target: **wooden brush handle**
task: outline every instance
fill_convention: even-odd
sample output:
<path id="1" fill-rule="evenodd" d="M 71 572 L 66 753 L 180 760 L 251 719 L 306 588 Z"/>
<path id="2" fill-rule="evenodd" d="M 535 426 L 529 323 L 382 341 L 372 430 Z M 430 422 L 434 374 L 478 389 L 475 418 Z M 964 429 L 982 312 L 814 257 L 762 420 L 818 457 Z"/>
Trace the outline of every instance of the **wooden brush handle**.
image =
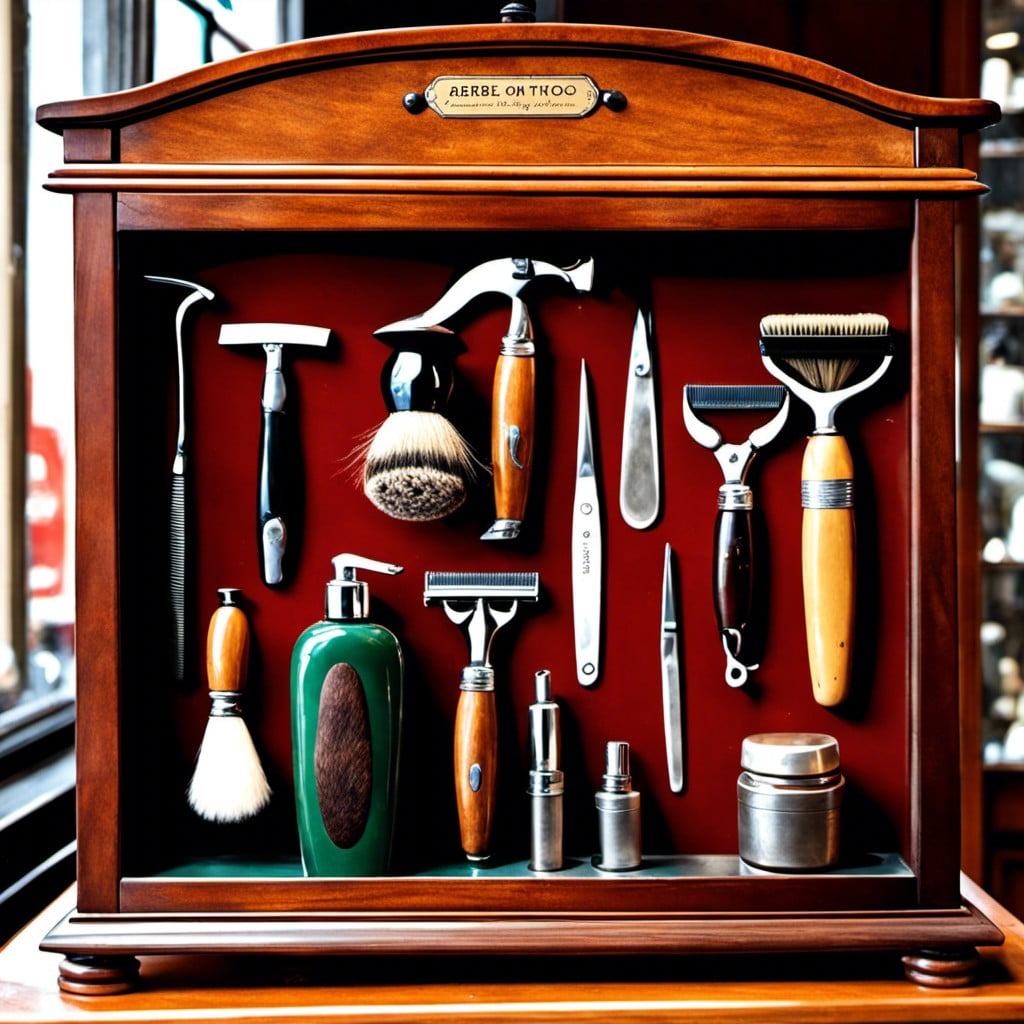
<path id="1" fill-rule="evenodd" d="M 213 691 L 243 691 L 247 669 L 250 634 L 248 620 L 241 608 L 234 604 L 223 604 L 214 612 L 209 625 L 207 641 L 207 669 L 209 689 Z"/>
<path id="2" fill-rule="evenodd" d="M 496 518 L 522 521 L 528 497 L 534 441 L 535 403 L 535 362 L 532 356 L 500 354 L 498 358 L 494 382 L 492 417 L 492 456 Z"/>
<path id="3" fill-rule="evenodd" d="M 497 720 L 494 690 L 461 690 L 456 713 L 454 759 L 456 796 L 463 850 L 472 859 L 483 859 L 488 855 L 496 792 L 497 770 Z"/>
<path id="4" fill-rule="evenodd" d="M 852 501 L 853 463 L 846 441 L 839 435 L 817 435 L 809 439 L 804 455 L 802 475 L 805 487 L 802 535 L 803 578 L 805 617 L 810 668 L 815 699 L 822 705 L 833 706 L 845 699 L 849 690 L 852 664 L 855 602 L 855 537 Z M 843 490 L 842 481 L 849 482 L 851 489 L 847 506 L 835 508 L 807 507 L 822 502 L 806 493 L 821 490 L 816 485 L 820 480 L 830 492 Z"/>

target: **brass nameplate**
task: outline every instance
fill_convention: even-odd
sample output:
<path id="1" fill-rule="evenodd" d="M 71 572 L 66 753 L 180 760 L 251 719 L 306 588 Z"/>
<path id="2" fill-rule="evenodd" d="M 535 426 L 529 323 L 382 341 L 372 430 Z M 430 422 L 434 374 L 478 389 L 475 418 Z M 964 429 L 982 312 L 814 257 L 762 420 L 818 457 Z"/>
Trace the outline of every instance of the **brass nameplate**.
<path id="1" fill-rule="evenodd" d="M 423 93 L 427 103 L 441 117 L 488 118 L 579 118 L 591 113 L 600 102 L 600 94 L 594 82 L 587 75 L 563 75 L 559 76 L 438 76 Z"/>

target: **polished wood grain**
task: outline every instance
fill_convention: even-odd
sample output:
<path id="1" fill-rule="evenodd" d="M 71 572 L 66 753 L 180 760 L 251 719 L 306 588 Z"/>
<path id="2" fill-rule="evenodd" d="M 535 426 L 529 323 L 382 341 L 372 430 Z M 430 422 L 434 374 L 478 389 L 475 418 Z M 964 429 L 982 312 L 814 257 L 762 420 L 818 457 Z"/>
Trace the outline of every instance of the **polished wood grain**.
<path id="1" fill-rule="evenodd" d="M 76 721 L 78 869 L 83 910 L 116 911 L 120 870 L 121 761 L 118 757 L 122 700 L 119 645 L 112 641 L 119 629 L 119 547 L 117 540 L 120 505 L 116 474 L 111 470 L 118 450 L 114 203 L 112 196 L 99 194 L 75 198 L 75 344 L 77 469 L 76 473 L 76 621 L 77 703 Z"/>
<path id="2" fill-rule="evenodd" d="M 41 947 L 48 951 L 105 956 L 215 950 L 310 953 L 320 955 L 372 953 L 393 955 L 478 954 L 509 956 L 541 953 L 607 955 L 794 952 L 905 951 L 923 949 L 960 952 L 968 946 L 1000 944 L 1004 934 L 970 903 L 950 911 L 811 911 L 766 915 L 739 912 L 701 914 L 570 911 L 557 912 L 544 908 L 535 894 L 538 908 L 529 914 L 488 912 L 391 914 L 375 911 L 356 913 L 267 913 L 258 909 L 236 914 L 186 915 L 144 913 L 127 916 L 70 914 L 47 934 Z M 623 932 L 629 929 L 629 948 L 623 947 Z"/>
<path id="3" fill-rule="evenodd" d="M 476 859 L 485 858 L 490 852 L 490 841 L 497 790 L 498 730 L 494 690 L 460 690 L 455 722 L 454 765 L 455 790 L 462 846 L 467 856 Z"/>
<path id="4" fill-rule="evenodd" d="M 955 212 L 950 204 L 920 201 L 914 247 L 911 304 L 911 400 L 920 413 L 911 420 L 910 484 L 911 600 L 914 610 L 908 632 L 912 835 L 909 848 L 912 863 L 919 876 L 920 899 L 923 906 L 942 906 L 950 900 L 959 864 L 959 819 L 956 810 L 959 788 L 958 737 L 958 689 L 952 682 L 958 655 L 956 509 L 956 350 L 955 267 L 948 255 L 956 251 Z"/>
<path id="5" fill-rule="evenodd" d="M 202 954 L 174 953 L 141 957 L 141 990 L 107 1000 L 88 1001 L 59 994 L 54 980 L 61 955 L 37 950 L 42 935 L 75 904 L 74 891 L 67 893 L 0 954 L 0 995 L 8 1024 L 62 1024 L 87 1018 L 97 1024 L 175 1019 L 204 1024 L 225 1020 L 278 1020 L 292 1024 L 335 1021 L 381 1022 L 443 1020 L 459 1023 L 554 1020 L 582 1024 L 605 1024 L 610 1018 L 630 1024 L 702 1024 L 740 1021 L 756 1024 L 840 1024 L 883 1021 L 1010 1021 L 1024 1017 L 1024 926 L 965 878 L 964 891 L 1008 936 L 1003 948 L 983 948 L 977 987 L 940 991 L 906 983 L 895 957 L 788 955 L 767 960 L 742 957 L 622 958 L 411 958 L 351 959 L 239 957 L 218 952 Z M 624 928 L 622 938 L 628 942 L 633 932 Z"/>
<path id="6" fill-rule="evenodd" d="M 898 195 L 873 201 L 818 192 L 811 200 L 782 194 L 770 201 L 747 195 L 747 188 L 740 186 L 721 195 L 698 193 L 685 196 L 607 195 L 521 195 L 512 191 L 483 196 L 464 191 L 458 197 L 459 227 L 466 230 L 521 230 L 526 222 L 552 230 L 602 230 L 613 217 L 618 230 L 791 230 L 795 223 L 808 230 L 902 230 L 912 225 L 913 199 Z M 160 230 L 335 230 L 430 229 L 446 222 L 452 207 L 452 195 L 389 194 L 378 191 L 346 196 L 216 192 L 194 195 L 137 193 L 130 190 L 118 193 L 118 228 L 125 231 Z"/>
<path id="7" fill-rule="evenodd" d="M 168 877 L 124 878 L 121 889 L 121 909 L 128 913 L 171 913 L 184 906 L 197 913 L 243 912 L 258 907 L 268 912 L 363 913 L 471 913 L 530 914 L 542 907 L 545 913 L 620 913 L 644 914 L 679 913 L 721 915 L 723 908 L 739 908 L 748 913 L 825 911 L 850 914 L 867 905 L 880 911 L 900 911 L 914 905 L 916 880 L 912 874 L 839 874 L 815 876 L 743 875 L 735 862 L 732 873 L 659 877 L 589 873 L 588 877 L 550 875 L 513 878 L 489 877 L 486 869 L 477 869 L 474 878 L 449 874 L 402 877 L 337 879 Z M 586 863 L 589 858 L 569 856 L 568 863 Z"/>
<path id="8" fill-rule="evenodd" d="M 570 54 L 607 52 L 629 60 L 663 59 L 722 66 L 741 78 L 788 79 L 800 87 L 898 119 L 945 120 L 961 117 L 968 127 L 979 127 L 998 115 L 996 105 L 988 101 L 922 97 L 874 85 L 838 69 L 804 57 L 737 41 L 689 33 L 624 26 L 551 24 L 451 26 L 441 35 L 430 29 L 395 30 L 323 38 L 242 55 L 224 64 L 200 67 L 181 76 L 124 93 L 48 104 L 40 108 L 37 120 L 47 128 L 59 128 L 68 117 L 80 117 L 92 125 L 143 118 L 148 112 L 180 104 L 185 97 L 193 103 L 208 93 L 226 88 L 237 89 L 268 74 L 293 75 L 309 68 L 355 60 L 391 60 L 399 63 L 442 53 L 474 56 L 483 50 L 502 56 L 525 52 Z M 599 83 L 605 88 L 622 87 L 609 83 Z"/>
<path id="9" fill-rule="evenodd" d="M 848 697 L 852 669 L 856 591 L 856 555 L 854 513 L 852 508 L 804 508 L 802 518 L 802 570 L 809 665 L 814 698 L 822 705 L 835 706 Z M 841 435 L 820 435 L 809 438 L 805 450 L 802 471 L 802 481 L 853 480 L 854 468 L 848 444 Z"/>
<path id="10" fill-rule="evenodd" d="M 980 193 L 988 190 L 971 170 L 950 166 L 918 166 L 896 167 L 859 166 L 724 165 L 620 164 L 451 164 L 317 164 L 295 165 L 171 163 L 133 164 L 106 161 L 101 164 L 69 163 L 49 173 L 51 190 L 92 187 L 110 189 L 117 181 L 139 187 L 139 183 L 155 178 L 168 183 L 180 180 L 197 189 L 199 181 L 221 183 L 248 181 L 282 183 L 295 180 L 329 182 L 369 180 L 379 184 L 390 181 L 431 181 L 464 188 L 469 180 L 524 183 L 558 180 L 567 183 L 601 180 L 618 182 L 623 190 L 637 191 L 655 182 L 746 182 L 751 187 L 779 187 L 778 182 L 802 182 L 808 189 L 820 189 L 828 182 L 859 183 L 863 189 L 891 191 L 903 187 L 929 191 L 934 188 Z"/>
<path id="11" fill-rule="evenodd" d="M 217 608 L 211 617 L 208 629 L 206 662 L 209 690 L 214 691 L 226 691 L 241 692 L 245 687 L 249 656 L 250 632 L 248 620 L 242 609 L 234 605 L 224 605 Z"/>
<path id="12" fill-rule="evenodd" d="M 503 354 L 498 357 L 495 373 L 492 408 L 491 455 L 494 478 L 495 513 L 497 519 L 524 520 L 528 500 L 535 443 L 535 362 L 532 356 Z"/>

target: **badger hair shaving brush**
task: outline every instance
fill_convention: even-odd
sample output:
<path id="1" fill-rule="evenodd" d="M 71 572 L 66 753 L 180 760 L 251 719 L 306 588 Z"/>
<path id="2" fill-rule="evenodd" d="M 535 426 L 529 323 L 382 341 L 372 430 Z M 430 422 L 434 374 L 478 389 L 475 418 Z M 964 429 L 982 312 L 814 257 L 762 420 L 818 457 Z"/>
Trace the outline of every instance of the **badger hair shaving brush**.
<path id="1" fill-rule="evenodd" d="M 428 521 L 442 518 L 459 508 L 466 499 L 468 484 L 474 479 L 477 461 L 469 445 L 444 414 L 454 386 L 453 358 L 460 343 L 453 335 L 431 336 L 426 342 L 422 333 L 390 336 L 386 342 L 396 347 L 382 369 L 381 389 L 389 414 L 361 453 L 363 490 L 373 505 L 393 518 L 408 521 Z"/>
<path id="2" fill-rule="evenodd" d="M 211 618 L 208 632 L 207 657 L 211 710 L 188 792 L 188 803 L 202 818 L 219 823 L 234 823 L 256 815 L 269 801 L 271 794 L 258 754 L 241 712 L 242 696 L 247 672 L 250 635 L 248 620 L 238 603 L 240 591 L 226 587 L 220 590 L 221 602 Z"/>

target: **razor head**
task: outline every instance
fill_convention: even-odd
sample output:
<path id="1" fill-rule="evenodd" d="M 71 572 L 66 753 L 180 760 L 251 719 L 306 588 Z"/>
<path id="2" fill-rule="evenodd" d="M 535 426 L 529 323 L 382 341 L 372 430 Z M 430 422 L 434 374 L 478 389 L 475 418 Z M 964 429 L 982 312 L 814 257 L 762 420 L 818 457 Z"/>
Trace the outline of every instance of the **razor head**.
<path id="1" fill-rule="evenodd" d="M 463 602 L 480 600 L 537 602 L 540 592 L 539 572 L 449 572 L 427 571 L 425 575 L 424 604 L 429 605 L 445 602 Z"/>
<path id="2" fill-rule="evenodd" d="M 685 399 L 694 411 L 749 411 L 766 410 L 773 411 L 781 408 L 787 393 L 786 388 L 782 385 L 688 385 L 684 387 Z"/>
<path id="3" fill-rule="evenodd" d="M 520 602 L 536 602 L 539 598 L 539 574 L 535 572 L 498 572 L 472 573 L 427 571 L 425 575 L 424 603 L 428 606 L 440 604 L 448 617 L 463 633 L 469 651 L 470 663 L 464 671 L 461 686 L 468 689 L 488 689 L 493 687 L 493 671 L 490 666 L 490 650 L 495 634 L 515 617 Z"/>
<path id="4" fill-rule="evenodd" d="M 326 347 L 330 339 L 331 332 L 329 328 L 308 325 L 287 323 L 229 323 L 221 326 L 218 342 L 222 345 L 300 345 L 319 347 Z"/>

